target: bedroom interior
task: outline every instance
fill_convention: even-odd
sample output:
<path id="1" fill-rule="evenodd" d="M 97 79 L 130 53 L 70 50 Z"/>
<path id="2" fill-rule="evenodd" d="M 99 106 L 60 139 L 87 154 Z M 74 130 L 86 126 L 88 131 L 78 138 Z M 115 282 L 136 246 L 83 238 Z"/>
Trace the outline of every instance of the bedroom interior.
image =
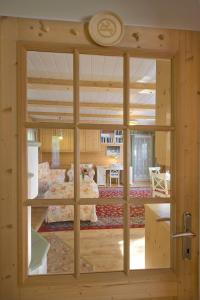
<path id="1" fill-rule="evenodd" d="M 34 201 L 45 199 L 70 199 L 72 205 L 53 205 L 46 207 L 28 207 L 28 269 L 29 275 L 42 274 L 74 274 L 74 208 L 73 204 L 74 192 L 74 129 L 68 124 L 73 124 L 73 54 L 32 51 L 27 51 L 27 121 L 34 126 L 27 129 L 27 137 L 28 199 Z M 81 54 L 79 74 L 80 78 L 80 123 L 91 124 L 95 127 L 80 129 L 80 267 L 80 273 L 119 271 L 123 271 L 123 232 L 124 216 L 122 200 L 124 196 L 124 157 L 123 153 L 124 139 L 123 130 L 118 126 L 123 124 L 123 58 L 119 56 Z M 130 244 L 130 269 L 166 268 L 170 267 L 170 205 L 167 200 L 170 196 L 170 132 L 131 130 L 129 139 L 129 198 L 138 199 L 137 204 L 130 204 L 129 209 Z M 130 100 L 129 121 L 130 125 L 169 125 L 171 116 L 171 61 L 167 59 L 153 59 L 130 57 Z M 167 218 L 161 228 L 162 236 L 157 245 L 153 245 L 155 221 L 163 218 Z M 159 204 L 146 203 L 141 200 L 155 197 L 164 198 Z M 51 123 L 51 128 L 37 128 L 37 124 Z M 160 247 L 159 258 L 153 254 L 156 247 Z M 87 204 L 83 204 L 85 199 L 89 200 Z M 112 125 L 110 129 L 103 126 Z"/>

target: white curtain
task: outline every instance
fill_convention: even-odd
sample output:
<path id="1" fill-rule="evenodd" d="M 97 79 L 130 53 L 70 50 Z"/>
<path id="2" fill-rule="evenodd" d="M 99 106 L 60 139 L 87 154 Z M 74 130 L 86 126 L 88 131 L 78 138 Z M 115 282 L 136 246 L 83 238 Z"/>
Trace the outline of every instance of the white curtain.
<path id="1" fill-rule="evenodd" d="M 149 178 L 149 167 L 153 167 L 153 135 L 149 133 L 133 133 L 132 136 L 132 149 L 131 153 L 133 170 L 133 179 L 139 181 L 148 180 Z"/>
<path id="2" fill-rule="evenodd" d="M 52 162 L 51 166 L 54 168 L 55 168 L 59 167 L 60 163 L 60 155 L 59 157 L 60 151 L 60 140 L 58 136 L 52 136 Z"/>

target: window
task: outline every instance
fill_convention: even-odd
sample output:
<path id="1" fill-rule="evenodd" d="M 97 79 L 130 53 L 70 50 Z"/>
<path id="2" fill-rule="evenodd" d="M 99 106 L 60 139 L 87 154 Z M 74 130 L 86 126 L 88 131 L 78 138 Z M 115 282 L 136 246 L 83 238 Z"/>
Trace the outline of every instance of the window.
<path id="1" fill-rule="evenodd" d="M 26 208 L 27 231 L 25 248 L 26 266 L 26 273 L 30 275 L 63 274 L 79 276 L 81 274 L 118 271 L 128 273 L 133 270 L 140 269 L 170 268 L 171 263 L 170 244 L 170 205 L 172 193 L 171 146 L 173 131 L 171 124 L 171 59 L 131 57 L 128 52 L 119 55 L 109 54 L 89 54 L 75 48 L 72 52 L 60 53 L 27 50 L 26 63 L 26 102 L 23 98 L 21 110 L 26 109 L 25 117 L 21 120 L 22 144 L 26 150 L 26 160 L 22 159 L 22 183 L 21 192 Z M 154 258 L 157 245 L 153 244 L 156 234 L 161 234 L 164 238 L 164 245 L 159 252 L 160 257 Z M 157 231 L 159 221 L 164 225 Z"/>

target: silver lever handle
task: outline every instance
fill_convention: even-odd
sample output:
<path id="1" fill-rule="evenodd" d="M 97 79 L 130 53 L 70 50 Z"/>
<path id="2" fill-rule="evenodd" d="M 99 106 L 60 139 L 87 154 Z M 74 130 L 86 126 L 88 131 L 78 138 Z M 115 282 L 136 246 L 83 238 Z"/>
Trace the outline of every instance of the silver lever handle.
<path id="1" fill-rule="evenodd" d="M 177 238 L 186 237 L 191 238 L 196 237 L 196 234 L 192 232 L 179 232 L 181 233 L 173 234 L 172 233 L 172 238 Z"/>
<path id="2" fill-rule="evenodd" d="M 197 235 L 191 231 L 192 223 L 192 217 L 191 213 L 186 211 L 186 212 L 183 213 L 183 224 L 182 228 L 183 231 L 178 233 L 172 234 L 172 238 L 174 239 L 178 238 L 182 238 L 182 255 L 183 259 L 188 259 L 190 260 L 192 256 L 192 243 L 191 238 L 195 237 Z"/>

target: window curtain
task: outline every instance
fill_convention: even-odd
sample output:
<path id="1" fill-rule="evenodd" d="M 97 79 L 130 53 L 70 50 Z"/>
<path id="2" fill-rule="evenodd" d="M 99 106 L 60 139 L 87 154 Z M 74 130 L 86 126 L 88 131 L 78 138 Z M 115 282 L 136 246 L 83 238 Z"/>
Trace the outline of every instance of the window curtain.
<path id="1" fill-rule="evenodd" d="M 153 139 L 153 134 L 149 133 L 132 133 L 131 136 L 131 162 L 133 173 L 133 180 L 136 181 L 144 181 L 149 179 L 149 167 L 152 167 L 154 159 L 153 160 L 154 154 L 153 143 L 154 137 Z"/>
<path id="2" fill-rule="evenodd" d="M 52 162 L 51 166 L 54 168 L 58 168 L 60 164 L 60 140 L 58 136 L 52 136 Z"/>

